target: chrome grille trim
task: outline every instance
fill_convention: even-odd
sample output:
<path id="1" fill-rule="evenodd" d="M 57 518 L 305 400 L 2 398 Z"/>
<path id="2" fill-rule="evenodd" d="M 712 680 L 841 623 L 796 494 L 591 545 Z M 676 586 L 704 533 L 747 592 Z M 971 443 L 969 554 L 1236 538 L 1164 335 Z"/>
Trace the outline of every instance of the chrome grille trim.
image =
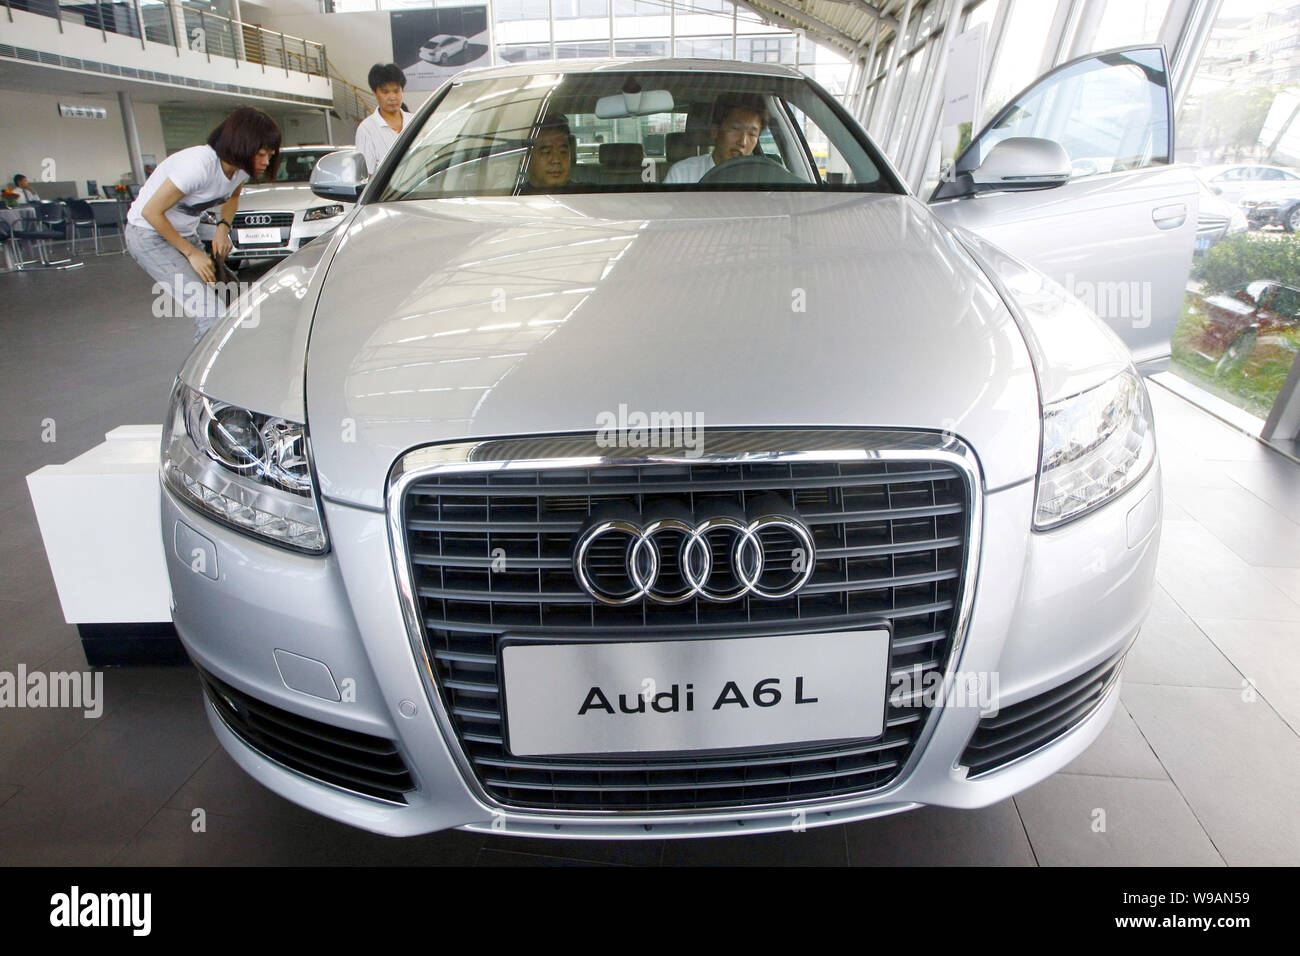
<path id="1" fill-rule="evenodd" d="M 700 466 L 714 464 L 914 462 L 947 464 L 962 478 L 967 528 L 961 590 L 956 602 L 939 602 L 930 608 L 953 610 L 949 651 L 941 666 L 946 673 L 960 657 L 966 636 L 980 560 L 983 524 L 983 480 L 977 457 L 970 447 L 951 434 L 875 429 L 830 428 L 788 429 L 722 429 L 704 433 L 709 454 L 691 457 L 671 450 L 616 451 L 597 447 L 593 433 L 455 442 L 415 448 L 398 459 L 390 473 L 386 496 L 386 513 L 398 592 L 410 642 L 433 714 L 469 791 L 487 812 L 523 822 L 547 821 L 559 825 L 643 824 L 757 818 L 778 810 L 811 808 L 823 813 L 885 799 L 904 784 L 934 732 L 940 706 L 921 716 L 889 724 L 922 722 L 903 766 L 878 789 L 785 801 L 693 809 L 523 808 L 501 802 L 486 791 L 461 741 L 500 744 L 500 736 L 459 731 L 440 693 L 433 658 L 476 660 L 475 654 L 441 650 L 431 656 L 425 637 L 418 591 L 414 583 L 405 515 L 408 489 L 424 477 L 569 469 L 598 470 L 603 468 L 649 465 Z M 815 619 L 795 628 L 785 622 L 779 633 L 810 631 Z M 846 627 L 846 617 L 827 618 L 823 630 Z M 692 628 L 691 636 L 709 636 L 708 626 Z M 450 624 L 453 630 L 472 630 L 461 621 Z M 658 637 L 653 627 L 639 632 L 646 638 Z M 599 640 L 598 631 L 585 631 L 585 640 Z M 510 625 L 511 633 L 527 633 L 529 628 Z"/>

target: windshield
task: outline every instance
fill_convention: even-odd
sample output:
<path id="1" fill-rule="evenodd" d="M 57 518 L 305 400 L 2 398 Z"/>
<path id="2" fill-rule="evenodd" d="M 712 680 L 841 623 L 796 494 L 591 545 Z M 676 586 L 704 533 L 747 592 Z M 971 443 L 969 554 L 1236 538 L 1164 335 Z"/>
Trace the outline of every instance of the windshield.
<path id="1" fill-rule="evenodd" d="M 869 144 L 854 135 L 828 97 L 809 81 L 799 78 L 702 72 L 629 71 L 554 73 L 455 82 L 427 115 L 379 194 L 380 201 L 452 197 L 623 191 L 722 190 L 903 191 Z"/>
<path id="2" fill-rule="evenodd" d="M 318 160 L 323 156 L 339 148 L 331 146 L 320 150 L 312 151 L 282 151 L 280 164 L 275 181 L 285 183 L 307 183 Z"/>

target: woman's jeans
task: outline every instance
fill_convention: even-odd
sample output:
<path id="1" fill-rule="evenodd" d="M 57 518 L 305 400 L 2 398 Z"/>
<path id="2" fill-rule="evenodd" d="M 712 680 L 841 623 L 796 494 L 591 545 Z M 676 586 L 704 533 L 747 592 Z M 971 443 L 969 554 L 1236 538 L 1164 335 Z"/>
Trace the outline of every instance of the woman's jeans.
<path id="1" fill-rule="evenodd" d="M 175 304 L 174 315 L 183 313 L 194 320 L 196 328 L 195 342 L 199 341 L 212 325 L 224 315 L 224 308 L 218 296 L 216 287 L 203 281 L 185 257 L 155 230 L 127 223 L 125 237 L 127 249 L 138 264 L 155 280 L 153 295 L 168 295 Z M 199 250 L 204 251 L 196 235 L 183 237 Z M 155 315 L 159 311 L 155 304 Z"/>

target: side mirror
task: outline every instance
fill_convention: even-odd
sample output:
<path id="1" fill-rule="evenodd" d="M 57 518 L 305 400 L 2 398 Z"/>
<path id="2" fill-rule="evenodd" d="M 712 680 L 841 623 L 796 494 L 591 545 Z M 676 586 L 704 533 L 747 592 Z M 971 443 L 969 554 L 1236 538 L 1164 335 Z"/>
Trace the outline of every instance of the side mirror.
<path id="1" fill-rule="evenodd" d="M 1211 191 L 1216 195 L 1223 195 L 1223 191 L 1222 187 L 1216 186 L 1210 186 Z"/>
<path id="2" fill-rule="evenodd" d="M 321 157 L 314 167 L 310 179 L 310 186 L 314 194 L 322 198 L 356 202 L 368 181 L 369 174 L 363 153 L 358 150 L 340 150 Z"/>
<path id="3" fill-rule="evenodd" d="M 1063 147 L 1054 141 L 1032 137 L 1011 137 L 996 144 L 981 165 L 970 172 L 971 180 L 977 191 L 1039 189 L 1057 186 L 1069 181 L 1072 169 L 1070 159 Z"/>

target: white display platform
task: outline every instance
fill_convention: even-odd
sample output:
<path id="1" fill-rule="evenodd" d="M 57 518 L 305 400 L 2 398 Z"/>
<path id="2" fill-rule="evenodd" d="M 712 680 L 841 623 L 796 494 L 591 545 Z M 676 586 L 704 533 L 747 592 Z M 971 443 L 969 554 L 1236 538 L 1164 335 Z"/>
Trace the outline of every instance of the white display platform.
<path id="1" fill-rule="evenodd" d="M 160 527 L 160 491 L 158 473 L 161 425 L 126 425 L 106 433 L 105 442 L 63 465 L 46 465 L 26 478 L 65 620 L 72 624 L 150 623 L 171 621 L 171 598 Z"/>

